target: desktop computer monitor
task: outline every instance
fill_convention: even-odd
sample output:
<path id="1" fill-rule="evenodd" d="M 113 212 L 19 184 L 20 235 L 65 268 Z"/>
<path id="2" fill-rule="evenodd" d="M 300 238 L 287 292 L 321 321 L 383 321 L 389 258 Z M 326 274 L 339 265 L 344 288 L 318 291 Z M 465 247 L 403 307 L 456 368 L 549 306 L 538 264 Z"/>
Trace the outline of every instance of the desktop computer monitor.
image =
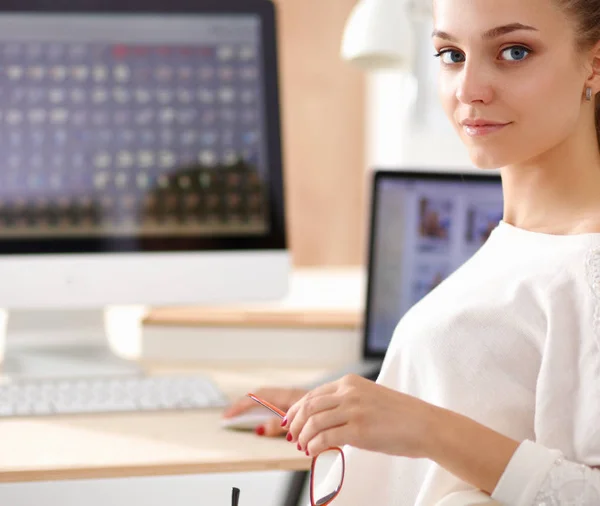
<path id="1" fill-rule="evenodd" d="M 273 3 L 266 0 L 170 0 L 166 3 L 155 0 L 23 0 L 0 2 L 0 296 L 0 307 L 16 311 L 94 309 L 112 305 L 170 305 L 277 299 L 286 293 L 290 261 L 285 228 L 275 15 Z"/>

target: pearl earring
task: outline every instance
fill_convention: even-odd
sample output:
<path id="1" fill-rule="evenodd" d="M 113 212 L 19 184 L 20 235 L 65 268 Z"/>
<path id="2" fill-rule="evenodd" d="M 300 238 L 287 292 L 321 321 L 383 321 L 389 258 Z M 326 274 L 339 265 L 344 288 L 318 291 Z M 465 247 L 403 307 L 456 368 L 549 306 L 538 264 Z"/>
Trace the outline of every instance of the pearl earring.
<path id="1" fill-rule="evenodd" d="M 592 97 L 592 88 L 590 87 L 588 87 L 586 88 L 585 97 L 587 101 L 591 101 Z"/>

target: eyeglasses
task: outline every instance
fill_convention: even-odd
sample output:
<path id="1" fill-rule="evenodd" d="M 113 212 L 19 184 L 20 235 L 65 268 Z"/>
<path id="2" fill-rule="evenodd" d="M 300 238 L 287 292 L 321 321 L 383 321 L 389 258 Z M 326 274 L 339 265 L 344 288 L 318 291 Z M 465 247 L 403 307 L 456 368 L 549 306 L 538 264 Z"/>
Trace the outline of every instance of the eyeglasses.
<path id="1" fill-rule="evenodd" d="M 343 483 L 345 472 L 345 457 L 342 449 L 338 447 L 332 447 L 322 452 L 312 459 L 310 475 L 310 494 L 311 506 L 326 506 L 332 503 L 339 493 Z M 253 394 L 249 393 L 248 397 L 269 410 L 282 419 L 285 417 L 286 413 L 266 401 L 259 398 Z"/>

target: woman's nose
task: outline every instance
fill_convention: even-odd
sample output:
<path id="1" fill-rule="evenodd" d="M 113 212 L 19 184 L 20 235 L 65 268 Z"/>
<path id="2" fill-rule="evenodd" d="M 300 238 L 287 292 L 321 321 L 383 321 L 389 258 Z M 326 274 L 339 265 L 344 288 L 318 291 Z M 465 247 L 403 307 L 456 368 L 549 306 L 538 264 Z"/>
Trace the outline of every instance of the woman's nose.
<path id="1" fill-rule="evenodd" d="M 457 82 L 456 95 L 457 99 L 464 104 L 481 103 L 489 103 L 493 97 L 493 92 L 492 79 L 488 72 L 481 68 L 471 65 L 463 68 Z"/>

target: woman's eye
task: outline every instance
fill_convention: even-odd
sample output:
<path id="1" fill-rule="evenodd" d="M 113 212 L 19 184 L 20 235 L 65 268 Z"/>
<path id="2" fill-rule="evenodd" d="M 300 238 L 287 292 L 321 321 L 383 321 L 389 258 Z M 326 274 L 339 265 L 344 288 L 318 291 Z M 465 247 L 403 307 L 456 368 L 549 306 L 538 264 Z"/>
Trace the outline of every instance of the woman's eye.
<path id="1" fill-rule="evenodd" d="M 465 58 L 462 52 L 454 50 L 444 50 L 439 52 L 436 56 L 440 57 L 443 63 L 448 64 L 455 64 L 464 62 Z"/>
<path id="2" fill-rule="evenodd" d="M 514 46 L 507 48 L 501 52 L 504 59 L 511 61 L 520 61 L 526 58 L 530 51 L 530 50 L 522 46 Z"/>

